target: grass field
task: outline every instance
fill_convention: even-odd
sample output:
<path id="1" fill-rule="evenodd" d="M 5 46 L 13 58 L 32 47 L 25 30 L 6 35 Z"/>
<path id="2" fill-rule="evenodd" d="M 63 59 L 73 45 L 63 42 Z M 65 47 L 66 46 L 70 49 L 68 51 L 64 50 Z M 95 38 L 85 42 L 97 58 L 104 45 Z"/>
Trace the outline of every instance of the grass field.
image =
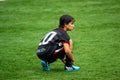
<path id="1" fill-rule="evenodd" d="M 118 0 L 0 0 L 0 80 L 120 80 L 120 1 Z M 51 65 L 51 69 L 53 69 L 49 72 L 46 72 L 42 71 L 41 66 L 39 62 L 39 60 L 36 55 L 36 51 L 38 44 L 40 40 L 46 33 L 55 28 L 58 26 L 58 21 L 59 17 L 64 14 L 68 14 L 73 16 L 76 20 L 75 25 L 75 29 L 71 32 L 69 32 L 69 34 L 73 40 L 74 44 L 74 50 L 73 50 L 76 62 L 76 65 L 81 66 L 81 71 L 65 72 L 63 68 L 64 66 L 59 60 Z"/>

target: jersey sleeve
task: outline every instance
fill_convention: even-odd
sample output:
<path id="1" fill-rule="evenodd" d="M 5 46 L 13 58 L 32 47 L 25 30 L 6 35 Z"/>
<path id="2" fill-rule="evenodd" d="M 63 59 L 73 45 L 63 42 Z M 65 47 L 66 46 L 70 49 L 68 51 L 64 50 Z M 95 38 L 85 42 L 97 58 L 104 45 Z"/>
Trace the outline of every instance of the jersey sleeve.
<path id="1" fill-rule="evenodd" d="M 62 44 L 67 43 L 69 43 L 70 38 L 66 31 L 63 30 L 59 28 L 55 30 L 57 33 L 57 38 L 58 36 L 57 42 L 61 42 Z"/>
<path id="2" fill-rule="evenodd" d="M 62 44 L 67 43 L 69 44 L 69 40 L 70 40 L 69 36 L 66 34 L 62 34 L 60 37 L 61 42 Z"/>

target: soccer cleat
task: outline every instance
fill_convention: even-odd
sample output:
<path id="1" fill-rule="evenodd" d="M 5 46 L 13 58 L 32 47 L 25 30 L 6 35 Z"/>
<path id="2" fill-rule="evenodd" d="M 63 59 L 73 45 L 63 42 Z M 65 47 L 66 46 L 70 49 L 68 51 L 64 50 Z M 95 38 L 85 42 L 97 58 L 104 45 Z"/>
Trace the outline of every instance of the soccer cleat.
<path id="1" fill-rule="evenodd" d="M 80 67 L 73 65 L 72 66 L 73 70 L 80 70 Z"/>
<path id="2" fill-rule="evenodd" d="M 72 65 L 72 66 L 69 67 L 65 66 L 65 71 L 67 71 L 67 72 L 75 70 L 76 71 L 80 69 L 80 67 Z"/>
<path id="3" fill-rule="evenodd" d="M 65 71 L 70 72 L 68 71 L 73 71 L 73 69 L 74 68 L 65 66 Z"/>
<path id="4" fill-rule="evenodd" d="M 42 67 L 44 71 L 50 71 L 50 68 L 48 64 L 46 64 L 48 63 L 42 60 L 41 63 Z"/>

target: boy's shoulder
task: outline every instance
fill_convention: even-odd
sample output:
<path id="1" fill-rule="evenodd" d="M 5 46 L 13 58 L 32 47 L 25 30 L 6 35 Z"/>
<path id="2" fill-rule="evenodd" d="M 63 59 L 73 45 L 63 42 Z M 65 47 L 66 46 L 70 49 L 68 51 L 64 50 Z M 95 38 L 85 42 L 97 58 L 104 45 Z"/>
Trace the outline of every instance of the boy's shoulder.
<path id="1" fill-rule="evenodd" d="M 68 36 L 67 32 L 65 31 L 61 28 L 57 28 L 52 31 L 54 31 L 58 34 L 56 35 L 63 36 Z"/>
<path id="2" fill-rule="evenodd" d="M 54 31 L 59 31 L 60 29 L 59 28 L 55 28 L 55 29 L 52 30 Z"/>
<path id="3" fill-rule="evenodd" d="M 63 33 L 66 33 L 66 31 L 64 31 L 64 30 L 60 28 L 57 28 L 52 31 Z"/>

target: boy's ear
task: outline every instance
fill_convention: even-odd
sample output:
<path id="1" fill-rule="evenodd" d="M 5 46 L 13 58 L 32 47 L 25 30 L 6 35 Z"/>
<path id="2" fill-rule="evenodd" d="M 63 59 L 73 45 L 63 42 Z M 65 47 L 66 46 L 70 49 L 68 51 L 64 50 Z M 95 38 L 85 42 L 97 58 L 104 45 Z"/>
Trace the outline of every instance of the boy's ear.
<path id="1" fill-rule="evenodd" d="M 65 24 L 64 22 L 64 26 L 67 26 L 66 22 Z"/>

